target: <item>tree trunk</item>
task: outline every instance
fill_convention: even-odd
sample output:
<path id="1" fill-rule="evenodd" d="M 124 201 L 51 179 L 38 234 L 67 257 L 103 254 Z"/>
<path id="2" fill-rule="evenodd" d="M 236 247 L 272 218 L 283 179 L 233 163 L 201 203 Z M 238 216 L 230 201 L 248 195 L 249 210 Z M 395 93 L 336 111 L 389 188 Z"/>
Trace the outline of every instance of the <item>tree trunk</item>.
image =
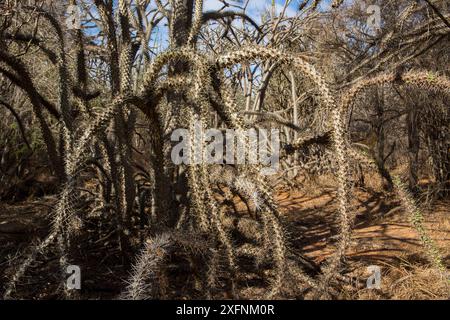
<path id="1" fill-rule="evenodd" d="M 409 164 L 408 173 L 409 189 L 415 194 L 418 190 L 418 157 L 420 144 L 420 140 L 418 126 L 418 114 L 416 106 L 413 104 L 408 113 L 406 121 L 407 121 L 408 135 L 408 160 Z"/>
<path id="2" fill-rule="evenodd" d="M 170 227 L 175 227 L 178 217 L 178 213 L 175 194 L 173 186 L 177 183 L 174 179 L 174 173 L 173 169 L 168 169 L 164 166 L 165 160 L 163 149 L 165 145 L 163 140 L 155 139 L 154 152 L 156 195 L 157 207 L 159 208 L 158 217 L 158 221 L 163 221 Z M 170 23 L 171 47 L 172 50 L 179 48 L 186 44 L 192 24 L 192 20 L 194 5 L 194 0 L 175 0 L 175 4 L 172 10 L 171 25 Z M 168 105 L 172 107 L 173 112 L 177 112 L 180 106 L 187 103 L 181 93 L 171 93 L 167 95 Z M 169 65 L 169 75 L 173 76 L 188 72 L 189 68 L 189 64 L 183 61 L 179 61 Z M 164 125 L 167 121 L 167 112 L 160 110 L 159 115 L 153 115 L 153 117 L 159 117 L 160 124 L 159 129 L 162 138 L 164 135 Z M 187 193 L 188 189 L 186 184 L 183 188 Z"/>
<path id="3" fill-rule="evenodd" d="M 375 158 L 378 169 L 379 172 L 386 182 L 387 183 L 383 185 L 386 190 L 391 190 L 392 186 L 392 179 L 388 171 L 385 167 L 385 141 L 384 118 L 384 102 L 377 89 L 376 92 L 376 102 L 375 106 L 376 112 L 376 118 L 374 123 L 374 127 L 377 139 L 376 142 Z"/>

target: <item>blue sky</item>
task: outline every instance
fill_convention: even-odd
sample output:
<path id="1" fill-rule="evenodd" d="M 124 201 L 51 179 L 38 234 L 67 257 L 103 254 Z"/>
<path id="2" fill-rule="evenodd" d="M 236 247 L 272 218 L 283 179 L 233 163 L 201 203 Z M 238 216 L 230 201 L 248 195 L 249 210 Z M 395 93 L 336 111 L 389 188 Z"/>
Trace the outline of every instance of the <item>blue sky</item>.
<path id="1" fill-rule="evenodd" d="M 247 8 L 247 14 L 251 17 L 257 22 L 260 22 L 261 13 L 271 8 L 272 4 L 272 0 L 249 0 Z M 217 10 L 221 9 L 223 7 L 223 3 L 218 0 L 204 0 L 204 11 Z M 291 0 L 288 8 L 285 14 L 289 17 L 295 16 L 300 2 L 303 2 L 300 0 Z M 277 13 L 280 13 L 283 7 L 286 0 L 275 0 L 276 8 L 275 8 Z M 325 10 L 329 9 L 332 0 L 323 0 L 320 6 L 320 9 Z M 246 1 L 244 0 L 227 0 L 231 4 L 239 4 Z M 92 11 L 97 17 L 98 15 L 96 11 L 93 7 Z M 156 6 L 152 1 L 151 8 Z"/>
<path id="2" fill-rule="evenodd" d="M 272 9 L 272 0 L 249 0 L 247 8 L 247 13 L 256 23 L 261 23 L 262 12 Z M 167 41 L 167 28 L 161 25 L 154 29 L 155 32 L 153 37 L 160 45 Z M 204 10 L 202 11 L 218 10 L 223 7 L 223 3 L 218 0 L 204 0 Z M 297 12 L 299 4 L 302 0 L 291 0 L 288 8 L 284 14 L 289 17 L 295 16 Z M 279 14 L 284 6 L 285 0 L 275 0 L 276 7 L 275 10 Z M 325 10 L 329 9 L 331 0 L 323 0 L 320 9 Z M 246 0 L 228 0 L 228 3 L 240 5 Z M 95 34 L 98 29 L 85 29 L 86 34 Z M 94 7 L 90 8 L 91 12 L 95 16 L 99 16 Z M 232 7 L 231 8 L 227 8 L 224 10 L 237 10 Z M 156 7 L 152 0 L 151 8 Z M 162 46 L 166 47 L 167 43 Z"/>
<path id="3" fill-rule="evenodd" d="M 272 0 L 250 0 L 248 7 L 248 14 L 253 18 L 259 17 L 261 12 L 265 11 L 265 9 L 271 8 Z M 220 9 L 224 4 L 217 0 L 206 0 L 204 4 L 204 11 Z M 295 15 L 295 7 L 298 6 L 298 0 L 292 0 L 290 6 L 287 11 L 287 16 L 291 16 Z M 276 9 L 278 13 L 281 10 L 285 0 L 276 0 Z M 240 1 L 230 1 L 230 3 L 237 3 Z"/>
<path id="4" fill-rule="evenodd" d="M 248 14 L 253 18 L 259 18 L 261 12 L 268 8 L 271 8 L 272 4 L 272 0 L 250 0 L 248 7 Z M 218 0 L 204 0 L 204 11 L 221 9 L 220 8 L 224 5 Z M 292 0 L 286 12 L 286 16 L 295 16 L 297 10 L 301 0 Z M 276 11 L 279 13 L 282 9 L 286 0 L 276 0 Z M 330 5 L 331 0 L 325 0 L 321 5 L 321 9 L 327 10 Z M 230 0 L 229 3 L 238 3 L 241 1 L 235 0 Z"/>

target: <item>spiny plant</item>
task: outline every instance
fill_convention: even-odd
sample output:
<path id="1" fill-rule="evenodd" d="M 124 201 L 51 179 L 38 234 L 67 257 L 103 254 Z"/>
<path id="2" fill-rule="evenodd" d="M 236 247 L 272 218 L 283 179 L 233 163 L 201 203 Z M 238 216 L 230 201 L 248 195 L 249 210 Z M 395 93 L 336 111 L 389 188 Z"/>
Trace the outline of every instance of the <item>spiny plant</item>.
<path id="1" fill-rule="evenodd" d="M 202 117 L 208 107 L 208 99 L 200 92 L 200 88 L 208 87 L 210 73 L 203 71 L 214 68 L 214 65 L 199 55 L 187 50 L 182 49 L 177 51 L 164 53 L 156 59 L 145 76 L 144 93 L 141 97 L 128 99 L 118 98 L 93 122 L 75 144 L 76 148 L 67 158 L 66 168 L 68 177 L 73 176 L 83 162 L 83 155 L 88 144 L 95 134 L 103 130 L 114 115 L 115 109 L 128 101 L 145 101 L 145 95 L 153 92 L 149 88 L 156 79 L 157 71 L 163 67 L 163 62 L 168 62 L 172 59 L 185 59 L 194 64 L 196 83 L 202 84 L 194 86 L 192 96 L 200 106 L 199 116 Z M 256 187 L 257 194 L 261 194 L 262 204 L 257 204 L 259 214 L 265 227 L 272 230 L 262 233 L 273 238 L 265 242 L 272 244 L 271 250 L 273 255 L 276 271 L 269 297 L 275 296 L 280 291 L 285 270 L 285 247 L 283 233 L 278 221 L 278 211 L 261 177 L 250 177 L 249 173 L 258 173 L 248 168 L 239 169 L 240 175 L 236 190 L 243 190 L 243 197 L 252 199 L 247 195 L 255 193 L 248 187 Z M 221 205 L 212 196 L 210 182 L 207 178 L 207 169 L 205 165 L 195 165 L 188 168 L 188 177 L 191 194 L 191 213 L 197 217 L 199 227 L 201 232 L 213 231 L 218 240 L 224 247 L 228 257 L 228 263 L 231 270 L 235 269 L 233 246 L 222 226 L 217 206 Z M 334 103 L 332 97 L 325 83 L 311 65 L 300 59 L 296 59 L 275 50 L 260 47 L 245 49 L 219 58 L 213 63 L 222 68 L 251 58 L 278 58 L 294 64 L 315 82 L 321 91 L 328 109 L 331 109 Z M 72 187 L 65 185 L 59 199 L 54 225 L 58 228 L 65 217 L 70 216 L 70 205 L 67 199 Z M 235 128 L 239 128 L 238 122 L 226 108 L 227 102 L 224 108 L 221 112 L 228 115 L 228 120 Z M 341 131 L 335 130 L 336 151 L 340 151 Z M 346 200 L 340 200 L 341 214 L 346 215 Z M 194 116 L 187 116 L 187 121 L 192 125 L 194 121 Z M 48 245 L 53 237 L 53 232 L 51 238 L 44 241 L 42 246 Z M 345 187 L 342 187 L 341 196 L 345 198 Z M 245 179 L 252 181 L 257 180 L 257 184 L 250 182 L 245 184 Z M 189 108 L 185 114 L 194 114 Z M 145 110 L 142 103 L 136 105 Z M 67 229 L 65 236 L 70 236 Z M 55 233 L 62 232 L 57 229 Z M 231 100 L 227 104 L 232 104 Z"/>
<path id="2" fill-rule="evenodd" d="M 450 92 L 450 78 L 427 71 L 409 71 L 401 74 L 389 73 L 391 74 L 383 74 L 367 79 L 362 80 L 355 84 L 343 95 L 340 106 L 343 115 L 342 122 L 346 122 L 346 113 L 359 94 L 366 90 L 372 86 L 381 86 L 391 84 L 398 84 L 404 86 L 414 86 L 421 89 L 447 94 Z M 436 245 L 425 230 L 424 224 L 424 217 L 415 199 L 408 189 L 402 181 L 400 176 L 389 173 L 392 178 L 394 190 L 404 209 L 409 215 L 412 226 L 417 230 L 420 240 L 431 263 L 438 271 L 445 273 L 446 268 L 443 263 L 443 259 Z M 366 167 L 378 170 L 376 162 L 371 155 L 366 152 L 365 153 L 347 144 L 347 149 L 352 158 Z"/>
<path id="3" fill-rule="evenodd" d="M 58 68 L 58 96 L 57 107 L 45 102 L 39 93 L 25 64 L 6 49 L 0 51 L 0 61 L 8 67 L 0 72 L 26 90 L 39 120 L 50 158 L 61 179 L 59 194 L 52 215 L 52 228 L 48 236 L 31 250 L 12 275 L 3 297 L 12 298 L 16 285 L 36 258 L 57 242 L 60 267 L 63 272 L 71 259 L 71 240 L 78 228 L 81 174 L 94 165 L 100 190 L 93 194 L 96 204 L 89 212 L 112 213 L 117 239 L 125 267 L 129 266 L 135 244 L 131 236 L 134 213 L 138 210 L 145 217 L 147 205 L 152 207 L 149 226 L 142 231 L 141 249 L 135 261 L 127 287 L 120 297 L 126 299 L 161 298 L 170 286 L 165 275 L 171 260 L 182 257 L 189 265 L 194 284 L 203 288 L 207 298 L 223 297 L 223 291 L 229 291 L 233 298 L 239 298 L 247 271 L 244 257 L 250 259 L 261 271 L 261 277 L 267 284 L 263 298 L 280 298 L 290 278 L 314 289 L 316 297 L 326 298 L 335 293 L 331 284 L 338 280 L 351 239 L 354 216 L 349 199 L 351 169 L 347 158 L 350 154 L 355 162 L 363 163 L 367 158 L 352 146 L 348 136 L 347 113 L 359 94 L 369 87 L 397 83 L 444 92 L 449 92 L 450 82 L 447 78 L 430 73 L 414 71 L 386 74 L 356 82 L 349 90 L 340 95 L 329 85 L 324 76 L 305 56 L 273 47 L 246 43 L 225 53 L 210 54 L 203 52 L 197 42 L 204 25 L 208 20 L 239 16 L 250 22 L 250 17 L 232 12 L 204 14 L 202 1 L 172 1 L 169 7 L 156 0 L 157 12 L 169 22 L 170 47 L 150 60 L 148 51 L 143 24 L 138 23 L 132 9 L 141 10 L 139 3 L 132 7 L 129 1 L 120 0 L 115 8 L 114 1 L 95 0 L 94 4 L 100 16 L 100 25 L 107 50 L 109 88 L 99 96 L 90 92 L 85 47 L 85 35 L 80 31 L 70 38 L 76 45 L 76 62 L 70 60 L 68 41 L 58 20 L 45 10 L 25 7 L 28 13 L 44 16 L 57 36 L 58 45 L 55 51 L 47 49 L 47 54 Z M 260 117 L 280 126 L 298 131 L 300 135 L 291 147 L 301 152 L 304 146 L 323 140 L 329 144 L 336 163 L 337 201 L 339 236 L 334 253 L 313 278 L 290 250 L 281 215 L 267 180 L 260 172 L 261 165 L 211 165 L 193 160 L 198 147 L 205 156 L 206 143 L 192 139 L 188 142 L 191 165 L 181 165 L 176 168 L 168 161 L 168 134 L 173 128 L 184 127 L 194 137 L 198 124 L 203 130 L 211 125 L 210 113 L 214 112 L 225 128 L 241 131 L 257 125 L 258 119 L 245 120 L 231 83 L 225 75 L 235 67 L 274 61 L 281 70 L 293 69 L 317 92 L 318 100 L 313 129 L 305 133 L 299 125 L 267 114 Z M 137 119 L 144 119 L 151 151 L 148 162 L 137 171 L 131 163 Z M 411 197 L 397 181 L 396 190 L 428 250 L 432 252 L 434 264 L 443 266 L 425 232 L 420 215 Z M 60 151 L 42 111 L 42 105 L 60 121 Z M 235 196 L 244 201 L 250 214 L 244 215 L 233 207 Z M 187 180 L 181 184 L 181 197 L 187 201 L 176 201 L 177 174 Z M 322 1 L 305 1 L 302 5 L 313 11 Z M 135 61 L 139 55 L 145 63 L 137 76 Z M 97 98 L 102 101 L 100 108 L 92 108 Z M 333 8 L 339 8 L 344 1 L 333 1 Z M 77 106 L 81 111 L 81 116 L 73 118 Z M 39 43 L 38 38 L 31 35 L 30 43 Z M 217 193 L 222 193 L 226 201 L 219 200 Z M 68 67 L 71 62 L 76 65 L 75 71 Z M 155 286 L 155 278 L 162 280 Z M 244 145 L 245 138 L 238 137 Z M 6 48 L 3 38 L 0 44 Z"/>
<path id="4" fill-rule="evenodd" d="M 159 115 L 154 111 L 159 109 L 158 92 L 175 84 L 174 79 L 158 80 L 160 71 L 174 61 L 184 61 L 191 69 L 193 88 L 186 87 L 186 82 L 177 82 L 181 92 L 186 92 L 187 104 L 195 107 L 184 107 L 185 116 L 181 123 L 192 129 L 195 114 L 204 127 L 206 124 L 206 116 L 210 109 L 217 108 L 219 114 L 224 115 L 226 124 L 235 129 L 243 129 L 242 122 L 233 112 L 236 108 L 232 97 L 222 88 L 226 85 L 223 81 L 221 91 L 214 94 L 216 103 L 211 107 L 209 91 L 214 91 L 212 83 L 219 78 L 217 74 L 224 68 L 257 58 L 264 59 L 279 59 L 283 62 L 294 64 L 317 85 L 322 94 L 327 109 L 332 109 L 334 104 L 332 96 L 320 75 L 305 61 L 274 50 L 261 47 L 247 48 L 210 61 L 195 51 L 189 46 L 164 52 L 154 60 L 143 77 L 143 84 L 138 96 L 130 96 L 129 89 L 131 80 L 129 74 L 131 68 L 128 49 L 123 49 L 120 60 L 120 86 L 117 90 L 121 92 L 108 107 L 90 123 L 82 135 L 71 144 L 73 148 L 66 148 L 65 173 L 70 181 L 62 187 L 54 217 L 54 231 L 37 247 L 41 250 L 48 246 L 54 238 L 58 238 L 62 257 L 61 262 L 63 270 L 66 263 L 64 241 L 70 238 L 71 231 L 63 222 L 71 216 L 71 202 L 68 197 L 73 193 L 74 176 L 84 165 L 86 151 L 91 142 L 109 125 L 110 121 L 122 113 L 125 107 L 131 104 L 143 111 L 152 127 L 161 129 Z M 254 201 L 264 229 L 263 235 L 270 237 L 263 242 L 270 243 L 269 247 L 276 270 L 268 297 L 274 297 L 281 290 L 285 268 L 285 248 L 283 232 L 278 221 L 279 214 L 268 188 L 262 178 L 258 176 L 255 170 L 245 166 L 238 169 L 239 179 L 233 190 L 240 192 L 243 197 Z M 223 209 L 219 209 L 220 205 L 215 199 L 211 191 L 211 182 L 208 178 L 208 168 L 203 164 L 188 167 L 188 185 L 191 196 L 189 212 L 197 221 L 194 225 L 190 219 L 191 227 L 198 227 L 201 233 L 211 232 L 226 252 L 228 268 L 234 273 L 236 268 L 234 247 L 222 224 Z M 117 178 L 123 181 L 115 184 L 119 204 L 122 208 L 126 206 L 123 173 L 115 174 Z M 119 7 L 122 27 L 127 28 L 127 4 L 121 0 Z M 11 288 L 35 256 L 34 251 L 20 269 L 9 286 Z M 99 5 L 100 15 L 106 20 L 106 7 Z M 193 34 L 198 33 L 198 21 L 192 27 Z M 194 22 L 200 18 L 201 1 Z M 163 209 L 165 204 L 157 203 L 157 208 Z M 156 133 L 161 141 L 162 131 Z M 341 202 L 343 213 L 345 209 L 344 202 Z M 337 131 L 336 141 L 339 141 L 339 131 Z M 120 128 L 120 122 L 114 125 Z M 255 186 L 257 190 L 248 190 Z M 124 34 L 124 41 L 129 41 Z M 159 145 L 163 144 L 160 140 Z"/>

